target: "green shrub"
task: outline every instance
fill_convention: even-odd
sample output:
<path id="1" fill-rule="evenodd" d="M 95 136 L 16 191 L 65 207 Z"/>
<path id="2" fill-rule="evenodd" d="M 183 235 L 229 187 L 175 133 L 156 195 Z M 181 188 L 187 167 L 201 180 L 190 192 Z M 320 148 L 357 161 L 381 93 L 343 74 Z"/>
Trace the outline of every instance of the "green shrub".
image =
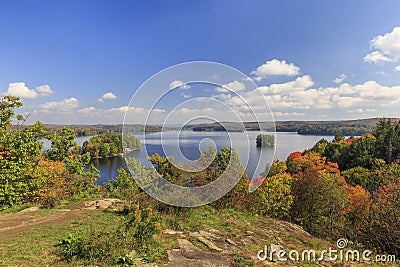
<path id="1" fill-rule="evenodd" d="M 83 237 L 78 234 L 74 234 L 70 233 L 67 237 L 61 240 L 60 241 L 60 246 L 61 246 L 64 257 L 67 261 L 71 261 L 72 259 L 81 257 L 82 256 L 83 248 Z"/>
<path id="2" fill-rule="evenodd" d="M 127 264 L 140 261 L 155 261 L 158 255 L 163 251 L 159 243 L 156 241 L 155 236 L 161 232 L 161 226 L 157 215 L 149 208 L 141 209 L 137 204 L 124 208 L 121 212 L 123 219 L 116 231 L 112 232 L 106 232 L 93 229 L 90 235 L 84 237 L 77 234 L 69 234 L 66 238 L 61 240 L 59 246 L 59 253 L 62 259 L 70 262 L 75 261 L 86 264 L 108 266 L 120 263 Z"/>

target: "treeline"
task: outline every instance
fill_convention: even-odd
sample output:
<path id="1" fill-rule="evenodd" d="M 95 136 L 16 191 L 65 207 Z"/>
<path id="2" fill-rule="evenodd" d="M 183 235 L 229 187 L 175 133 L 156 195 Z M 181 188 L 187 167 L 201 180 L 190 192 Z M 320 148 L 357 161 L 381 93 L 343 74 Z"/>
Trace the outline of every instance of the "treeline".
<path id="1" fill-rule="evenodd" d="M 276 132 L 296 132 L 300 134 L 309 135 L 335 135 L 339 134 L 347 136 L 359 136 L 365 133 L 371 133 L 373 126 L 358 126 L 360 125 L 354 126 L 340 125 L 340 126 L 333 124 L 324 125 L 316 124 L 290 124 L 282 125 L 278 124 L 276 127 Z"/>
<path id="2" fill-rule="evenodd" d="M 311 135 L 332 135 L 341 134 L 347 136 L 359 136 L 365 133 L 372 133 L 374 126 L 380 119 L 374 118 L 372 119 L 368 119 L 344 121 L 277 121 L 273 123 L 262 122 L 258 123 L 254 122 L 247 122 L 239 123 L 227 122 L 223 123 L 224 126 L 220 123 L 201 124 L 192 126 L 186 126 L 185 130 L 202 131 L 231 131 L 231 132 L 248 130 L 249 131 L 272 131 L 276 130 L 278 132 L 296 132 L 300 134 Z"/>
<path id="3" fill-rule="evenodd" d="M 394 254 L 399 258 L 400 252 L 398 240 L 400 240 L 400 128 L 398 121 L 393 122 L 387 119 L 383 119 L 373 128 L 373 134 L 365 134 L 357 138 L 345 138 L 341 135 L 337 135 L 333 141 L 320 140 L 313 148 L 300 152 L 294 152 L 283 162 L 278 160 L 274 162 L 261 187 L 268 187 L 268 184 L 274 184 L 278 187 L 269 192 L 269 198 L 277 198 L 282 190 L 288 193 L 290 201 L 284 202 L 280 201 L 272 202 L 272 206 L 279 207 L 279 211 L 287 211 L 286 218 L 302 226 L 309 232 L 316 236 L 333 239 L 343 237 L 363 245 L 369 248 L 374 248 L 380 253 Z M 286 177 L 285 183 L 279 182 L 282 177 Z"/>
<path id="4" fill-rule="evenodd" d="M 77 125 L 69 125 L 68 127 L 76 131 L 78 137 L 90 136 L 106 134 L 122 134 L 122 129 L 124 128 L 126 132 L 130 132 L 139 134 L 148 133 L 160 132 L 163 128 L 159 126 L 154 126 L 148 125 L 144 126 L 142 125 L 136 124 L 134 125 Z M 62 128 L 64 126 L 54 125 L 46 125 L 49 131 L 56 131 Z"/>
<path id="5" fill-rule="evenodd" d="M 82 153 L 89 153 L 92 158 L 101 158 L 118 156 L 119 155 L 125 151 L 132 151 L 141 149 L 141 144 L 140 139 L 136 138 L 129 134 L 101 134 L 93 137 L 83 143 L 82 149 Z"/>

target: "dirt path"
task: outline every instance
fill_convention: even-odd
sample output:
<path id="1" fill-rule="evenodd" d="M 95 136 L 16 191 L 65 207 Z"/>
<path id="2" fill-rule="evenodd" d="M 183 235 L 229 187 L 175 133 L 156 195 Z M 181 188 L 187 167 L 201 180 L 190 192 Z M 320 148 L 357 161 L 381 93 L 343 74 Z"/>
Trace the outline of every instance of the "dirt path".
<path id="1" fill-rule="evenodd" d="M 114 199 L 99 199 L 101 200 L 90 201 L 86 201 L 70 208 L 71 209 L 57 209 L 51 210 L 48 214 L 41 216 L 37 216 L 36 212 L 32 213 L 39 209 L 36 207 L 29 208 L 16 213 L 8 214 L 0 214 L 0 238 L 14 236 L 21 233 L 29 231 L 39 226 L 47 225 L 60 224 L 72 221 L 81 216 L 89 213 L 94 210 L 101 210 L 109 207 L 115 203 L 120 202 L 120 200 Z"/>

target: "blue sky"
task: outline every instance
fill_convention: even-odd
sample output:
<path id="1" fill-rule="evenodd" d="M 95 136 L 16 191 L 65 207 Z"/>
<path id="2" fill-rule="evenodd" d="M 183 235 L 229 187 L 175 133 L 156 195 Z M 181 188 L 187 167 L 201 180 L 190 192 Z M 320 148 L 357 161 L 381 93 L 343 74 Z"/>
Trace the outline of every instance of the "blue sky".
<path id="1" fill-rule="evenodd" d="M 48 123 L 70 124 L 75 123 L 121 123 L 125 111 L 148 107 L 128 107 L 129 101 L 136 89 L 152 75 L 172 65 L 189 61 L 202 60 L 218 62 L 234 67 L 253 78 L 269 102 L 276 120 L 296 120 L 347 119 L 389 116 L 399 117 L 400 91 L 400 30 L 400 1 L 171 1 L 0 1 L 0 94 L 14 94 L 22 97 L 25 105 L 21 112 L 30 112 L 29 124 L 39 120 Z M 220 94 L 214 91 L 210 96 L 234 106 L 234 95 Z M 194 91 L 187 90 L 176 95 L 177 102 L 196 95 Z M 258 105 L 251 98 L 251 88 L 242 91 L 252 105 Z M 205 107 L 197 107 L 196 112 L 203 111 Z M 168 113 L 168 107 L 164 107 L 163 113 Z M 177 104 L 171 101 L 170 109 Z"/>

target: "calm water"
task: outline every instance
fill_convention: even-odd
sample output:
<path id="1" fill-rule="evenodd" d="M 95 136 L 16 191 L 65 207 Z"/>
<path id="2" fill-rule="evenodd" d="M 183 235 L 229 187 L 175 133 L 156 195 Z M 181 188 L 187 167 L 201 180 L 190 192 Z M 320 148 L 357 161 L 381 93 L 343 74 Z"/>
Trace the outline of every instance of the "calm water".
<path id="1" fill-rule="evenodd" d="M 135 136 L 142 140 L 142 150 L 130 153 L 130 156 L 137 158 L 142 162 L 142 165 L 148 166 L 151 164 L 147 161 L 147 157 L 157 153 L 163 156 L 169 155 L 173 155 L 176 160 L 184 161 L 184 158 L 191 160 L 196 160 L 200 152 L 205 150 L 211 145 L 219 149 L 225 146 L 229 147 L 232 142 L 234 149 L 239 153 L 242 162 L 246 167 L 250 178 L 258 175 L 263 172 L 267 163 L 271 163 L 274 158 L 285 160 L 290 153 L 296 151 L 302 151 L 313 146 L 317 142 L 324 137 L 329 141 L 333 139 L 333 136 L 322 136 L 300 135 L 296 133 L 276 133 L 276 146 L 275 155 L 273 147 L 269 147 L 257 148 L 255 143 L 256 137 L 259 132 L 248 132 L 249 142 L 243 137 L 243 133 L 232 133 L 220 132 L 194 132 L 190 131 L 180 132 L 169 131 L 171 132 L 158 133 Z M 123 159 L 120 157 L 95 160 L 93 163 L 100 171 L 101 177 L 98 182 L 100 184 L 109 179 L 116 177 L 118 168 L 124 165 Z"/>
<path id="2" fill-rule="evenodd" d="M 300 135 L 296 133 L 276 133 L 276 146 L 275 155 L 273 147 L 269 147 L 257 148 L 255 143 L 256 137 L 259 132 L 248 132 L 248 139 L 244 137 L 244 133 L 208 132 L 200 132 L 184 131 L 180 132 L 174 131 L 169 132 L 140 135 L 134 135 L 142 140 L 142 150 L 131 152 L 130 156 L 138 158 L 146 167 L 151 164 L 147 161 L 147 157 L 157 153 L 163 156 L 169 155 L 173 155 L 176 160 L 184 161 L 184 159 L 193 160 L 197 159 L 200 152 L 205 150 L 211 145 L 219 149 L 225 146 L 229 147 L 230 143 L 239 154 L 242 162 L 246 167 L 250 178 L 258 175 L 264 170 L 267 163 L 271 163 L 274 158 L 285 160 L 290 153 L 296 151 L 302 151 L 313 146 L 317 142 L 324 137 L 329 141 L 333 139 L 333 136 Z M 97 183 L 101 184 L 106 180 L 117 177 L 117 170 L 125 165 L 122 157 L 115 157 L 113 158 L 97 159 L 92 162 L 100 171 L 101 176 Z M 75 141 L 80 145 L 91 137 L 79 137 Z M 44 147 L 49 148 L 51 144 L 48 140 L 44 140 Z"/>

